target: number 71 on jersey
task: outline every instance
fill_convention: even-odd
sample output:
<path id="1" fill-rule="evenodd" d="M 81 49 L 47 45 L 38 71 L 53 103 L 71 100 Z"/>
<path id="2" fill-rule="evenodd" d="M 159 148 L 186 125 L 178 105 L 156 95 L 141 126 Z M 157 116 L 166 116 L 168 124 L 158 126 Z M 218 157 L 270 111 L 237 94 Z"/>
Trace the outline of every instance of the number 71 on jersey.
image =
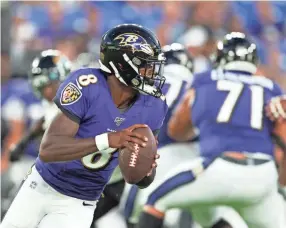
<path id="1" fill-rule="evenodd" d="M 227 91 L 229 92 L 224 102 L 219 111 L 217 118 L 217 122 L 222 123 L 228 122 L 232 115 L 234 109 L 245 86 L 243 83 L 230 81 L 226 80 L 218 80 L 217 83 L 217 90 L 222 91 Z M 250 85 L 249 87 L 251 91 L 251 96 L 250 119 L 250 124 L 251 128 L 255 129 L 260 130 L 262 129 L 263 121 L 263 117 L 264 95 L 264 91 L 263 87 L 256 85 Z"/>

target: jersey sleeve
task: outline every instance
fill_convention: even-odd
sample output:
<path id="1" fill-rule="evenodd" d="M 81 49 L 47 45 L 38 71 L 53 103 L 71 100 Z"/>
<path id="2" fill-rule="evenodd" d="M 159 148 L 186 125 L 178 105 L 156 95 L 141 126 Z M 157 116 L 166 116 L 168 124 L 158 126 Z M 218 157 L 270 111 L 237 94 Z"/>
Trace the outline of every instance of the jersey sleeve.
<path id="1" fill-rule="evenodd" d="M 196 88 L 200 86 L 200 85 L 205 83 L 206 81 L 210 80 L 210 74 L 212 74 L 208 71 L 206 72 L 205 72 L 194 74 L 192 83 L 190 83 L 188 88 L 190 89 L 192 88 Z"/>
<path id="2" fill-rule="evenodd" d="M 153 110 L 149 110 L 151 111 L 149 112 L 152 116 L 149 119 L 149 124 L 148 124 L 150 128 L 153 132 L 156 137 L 159 133 L 159 131 L 162 126 L 166 115 L 168 110 L 168 105 L 167 105 L 165 97 L 161 98 L 157 98 L 157 99 L 161 99 L 159 104 L 152 106 Z"/>
<path id="3" fill-rule="evenodd" d="M 58 90 L 54 99 L 54 102 L 63 113 L 72 120 L 79 123 L 84 120 L 85 116 L 87 113 L 90 106 L 91 95 L 90 92 L 90 85 L 85 84 L 85 85 L 80 84 L 80 77 L 84 77 L 92 73 L 87 69 L 82 69 L 74 71 L 67 78 L 60 86 Z"/>
<path id="4" fill-rule="evenodd" d="M 14 121 L 24 121 L 25 119 L 25 106 L 24 102 L 20 99 L 16 97 L 12 97 L 8 99 L 8 100 L 2 107 L 2 116 L 5 120 Z"/>
<path id="5" fill-rule="evenodd" d="M 285 90 L 284 93 L 280 86 L 276 83 L 274 83 L 273 89 L 272 93 L 273 91 L 273 96 L 279 96 L 285 93 Z"/>
<path id="6" fill-rule="evenodd" d="M 272 82 L 273 84 L 272 88 L 268 90 L 269 91 L 265 93 L 265 105 L 267 105 L 271 100 L 273 98 L 281 95 L 284 94 L 281 88 L 277 83 L 273 82 Z"/>

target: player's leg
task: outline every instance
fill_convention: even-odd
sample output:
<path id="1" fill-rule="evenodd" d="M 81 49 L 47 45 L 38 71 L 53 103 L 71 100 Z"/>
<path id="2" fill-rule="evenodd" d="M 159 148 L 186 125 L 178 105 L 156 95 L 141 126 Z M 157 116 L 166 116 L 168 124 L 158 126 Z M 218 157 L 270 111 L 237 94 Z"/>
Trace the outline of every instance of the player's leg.
<path id="1" fill-rule="evenodd" d="M 129 192 L 128 198 L 126 201 L 125 209 L 124 210 L 124 214 L 126 219 L 127 227 L 130 228 L 134 228 L 138 222 L 140 214 L 141 214 L 144 204 L 147 200 L 150 191 L 145 191 L 148 189 L 139 189 L 136 185 L 132 185 Z M 174 208 L 167 211 L 166 214 L 164 221 L 164 227 L 180 227 L 182 228 L 187 227 L 191 227 L 192 220 L 190 216 L 190 213 L 184 213 L 181 209 L 177 208 Z"/>
<path id="2" fill-rule="evenodd" d="M 1 173 L 1 218 L 3 218 L 5 214 L 8 210 L 15 195 L 15 193 L 12 199 L 11 195 L 11 192 L 15 185 L 11 179 L 10 177 L 9 170 L 9 169 Z M 19 189 L 19 186 L 18 187 Z"/>
<path id="3" fill-rule="evenodd" d="M 2 185 L 1 190 L 1 194 L 2 198 L 1 207 L 2 212 L 5 213 L 8 209 L 16 195 L 19 190 L 21 184 L 27 172 L 28 171 L 29 171 L 35 160 L 35 159 L 29 156 L 24 156 L 21 160 L 16 162 L 12 162 L 7 171 L 2 175 L 1 173 L 1 181 Z"/>
<path id="4" fill-rule="evenodd" d="M 123 180 L 117 182 L 116 183 L 108 184 L 104 190 L 103 195 L 99 201 L 98 203 L 95 211 L 94 214 L 92 225 L 95 226 L 96 221 L 103 216 L 109 212 L 110 210 L 119 205 L 120 199 L 121 196 L 124 188 L 125 181 Z"/>
<path id="5" fill-rule="evenodd" d="M 233 203 L 237 203 L 247 201 L 251 202 L 251 201 L 259 199 L 268 190 L 262 190 L 260 185 L 269 186 L 268 182 L 266 183 L 262 182 L 258 184 L 253 181 L 268 178 L 271 184 L 275 178 L 267 176 L 262 172 L 265 168 L 258 168 L 254 165 L 240 165 L 231 163 L 220 158 L 218 158 L 202 173 L 202 161 L 196 159 L 191 163 L 182 164 L 178 167 L 167 177 L 165 181 L 159 184 L 149 197 L 146 205 L 140 219 L 139 226 L 140 228 L 147 227 L 154 228 L 161 227 L 165 212 L 170 208 L 179 207 L 181 208 L 186 206 L 190 207 L 194 207 L 197 205 L 214 205 L 218 204 L 223 205 L 230 205 Z M 269 171 L 269 166 L 265 169 Z M 271 166 L 271 161 L 269 161 L 269 165 Z M 195 176 L 198 176 L 194 182 Z M 275 168 L 272 169 L 277 173 Z"/>
<path id="6" fill-rule="evenodd" d="M 37 222 L 37 228 L 79 228 L 89 228 L 92 222 L 94 211 L 96 207 L 97 200 L 93 201 L 87 201 L 67 196 L 60 193 L 47 184 L 40 175 L 34 167 L 32 173 L 32 174 L 37 177 L 37 182 L 33 183 L 36 187 L 34 188 L 40 190 L 42 194 L 41 199 L 45 201 L 44 210 L 43 210 L 41 219 Z M 37 201 L 38 199 L 33 198 L 31 201 Z"/>
<path id="7" fill-rule="evenodd" d="M 215 216 L 217 219 L 217 221 L 213 224 L 213 228 L 222 228 L 226 227 L 237 228 L 248 228 L 247 224 L 245 222 L 237 211 L 233 208 L 225 206 L 219 206 L 215 207 L 216 212 L 215 215 Z"/>
<path id="8" fill-rule="evenodd" d="M 202 205 L 198 206 L 194 206 L 191 210 L 194 220 L 204 227 L 221 228 L 227 227 L 236 228 L 248 228 L 248 227 L 237 211 L 230 207 L 224 206 L 217 206 Z"/>
<path id="9" fill-rule="evenodd" d="M 169 224 L 169 217 L 168 213 L 172 212 L 173 214 L 175 213 L 179 213 L 178 216 L 178 220 L 177 218 L 178 223 L 178 227 L 183 228 L 188 228 L 192 227 L 193 228 L 195 226 L 192 215 L 191 215 L 189 211 L 185 210 L 178 209 L 174 208 L 176 209 L 172 209 L 168 211 L 167 210 L 167 215 L 164 222 L 165 223 Z M 172 227 L 174 226 L 169 226 Z"/>
<path id="10" fill-rule="evenodd" d="M 41 221 L 37 228 L 90 228 L 92 222 L 94 211 L 97 203 L 93 202 L 85 201 L 87 205 L 83 205 L 84 201 L 73 198 L 69 198 L 64 195 L 62 199 L 56 196 L 52 202 L 49 207 L 49 211 Z"/>
<path id="11" fill-rule="evenodd" d="M 124 190 L 124 194 L 127 194 L 121 199 L 120 206 L 121 208 L 124 213 L 124 217 L 128 228 L 133 227 L 134 227 L 137 222 L 138 215 L 137 217 L 137 214 L 139 210 L 140 212 L 139 206 L 140 208 L 139 202 L 138 202 L 140 198 L 140 191 L 142 194 L 142 192 L 136 185 L 132 185 L 126 184 L 126 186 Z"/>
<path id="12" fill-rule="evenodd" d="M 229 190 L 229 194 L 222 194 L 228 197 L 220 199 L 219 203 L 232 205 L 237 210 L 250 228 L 257 228 L 255 227 L 263 228 L 286 227 L 286 215 L 285 206 L 284 208 L 282 198 L 277 191 L 277 172 L 273 161 L 269 160 L 266 163 L 264 159 L 256 158 L 248 160 L 247 164 L 243 165 L 237 161 L 234 163 L 220 159 L 222 167 L 231 174 L 228 174 L 229 181 L 224 183 L 225 188 Z"/>
<path id="13" fill-rule="evenodd" d="M 274 188 L 273 191 L 259 201 L 255 203 L 250 206 L 246 206 L 238 209 L 241 215 L 247 223 L 250 228 L 257 228 L 255 227 L 264 228 L 286 228 L 286 209 L 282 197 Z"/>
<path id="14" fill-rule="evenodd" d="M 154 191 L 150 194 L 141 214 L 138 226 L 140 228 L 146 227 L 153 228 L 162 228 L 165 212 L 171 208 L 189 208 L 192 204 L 196 204 L 198 202 L 207 202 L 214 197 L 218 191 L 216 186 L 209 186 L 214 173 L 218 174 L 215 170 L 217 165 L 214 163 L 208 169 L 204 171 L 204 165 L 207 166 L 206 162 L 201 158 L 197 158 L 191 161 L 181 164 L 170 172 L 165 178 L 157 184 Z"/>
<path id="15" fill-rule="evenodd" d="M 229 197 L 232 201 L 228 201 L 240 214 L 250 228 L 257 228 L 255 227 L 264 228 L 275 228 L 286 227 L 286 213 L 282 198 L 277 191 L 277 181 L 278 177 L 276 168 L 274 162 L 271 160 L 261 163 L 261 159 L 258 154 L 253 158 L 248 160 L 248 165 L 243 165 L 237 161 L 234 163 L 229 160 L 225 165 L 231 173 L 233 173 L 232 179 L 238 180 L 234 183 L 230 192 Z"/>
<path id="16" fill-rule="evenodd" d="M 248 160 L 247 164 L 243 164 L 237 160 L 238 161 L 233 162 L 229 160 L 224 165 L 230 173 L 232 173 L 230 181 L 234 184 L 228 187 L 229 191 L 228 198 L 230 199 L 228 203 L 237 210 L 250 228 L 257 228 L 255 227 L 263 228 L 286 227 L 285 217 L 286 213 L 285 208 L 283 208 L 282 198 L 277 191 L 277 171 L 274 162 L 270 160 L 266 162 L 261 163 L 264 159 L 260 158 L 258 153 L 254 158 Z"/>
<path id="17" fill-rule="evenodd" d="M 45 214 L 44 210 L 47 203 L 46 195 L 42 188 L 40 185 L 40 180 L 38 175 L 33 168 L 33 171 L 29 174 L 24 182 L 6 214 L 0 227 L 3 228 L 32 228 L 36 227 L 39 222 Z"/>

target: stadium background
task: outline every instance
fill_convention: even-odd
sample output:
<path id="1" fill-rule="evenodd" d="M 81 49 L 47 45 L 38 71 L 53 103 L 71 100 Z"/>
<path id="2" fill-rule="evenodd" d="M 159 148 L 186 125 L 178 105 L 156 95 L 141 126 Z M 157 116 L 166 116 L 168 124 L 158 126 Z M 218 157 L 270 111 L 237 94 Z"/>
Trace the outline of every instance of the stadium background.
<path id="1" fill-rule="evenodd" d="M 195 60 L 195 72 L 207 70 L 210 66 L 209 57 L 215 48 L 216 40 L 222 38 L 228 31 L 239 31 L 247 33 L 257 43 L 260 59 L 259 72 L 256 74 L 262 74 L 278 82 L 285 91 L 286 87 L 286 2 L 280 2 L 189 2 L 132 2 L 128 1 L 114 2 L 104 2 L 48 1 L 44 2 L 38 1 L 21 1 L 17 2 L 1 1 L 1 8 L 1 142 L 2 209 L 9 204 L 7 192 L 14 182 L 24 175 L 23 171 L 15 169 L 11 172 L 7 159 L 7 153 L 10 147 L 18 141 L 27 131 L 33 122 L 40 118 L 42 114 L 41 103 L 33 94 L 27 80 L 27 74 L 32 60 L 41 50 L 51 48 L 58 49 L 68 56 L 74 63 L 74 68 L 90 64 L 97 65 L 96 60 L 99 54 L 99 45 L 102 34 L 111 27 L 123 23 L 137 23 L 147 27 L 156 33 L 162 45 L 177 41 L 183 43 L 190 50 Z M 26 150 L 27 156 L 36 156 L 39 144 L 39 139 L 28 146 Z"/>

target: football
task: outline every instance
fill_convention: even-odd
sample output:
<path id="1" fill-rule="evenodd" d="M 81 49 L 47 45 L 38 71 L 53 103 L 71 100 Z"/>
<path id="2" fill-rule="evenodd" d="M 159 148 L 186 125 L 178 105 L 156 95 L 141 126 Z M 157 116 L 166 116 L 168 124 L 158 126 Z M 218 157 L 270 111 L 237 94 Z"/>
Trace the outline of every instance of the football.
<path id="1" fill-rule="evenodd" d="M 154 161 L 155 156 L 157 152 L 157 147 L 156 140 L 151 130 L 148 126 L 147 128 L 137 128 L 133 131 L 147 137 L 148 139 L 146 147 L 141 147 L 137 144 L 135 144 L 135 151 L 131 151 L 125 147 L 119 151 L 119 166 L 121 170 L 123 176 L 126 182 L 130 184 L 136 184 L 145 177 L 150 170 Z"/>

